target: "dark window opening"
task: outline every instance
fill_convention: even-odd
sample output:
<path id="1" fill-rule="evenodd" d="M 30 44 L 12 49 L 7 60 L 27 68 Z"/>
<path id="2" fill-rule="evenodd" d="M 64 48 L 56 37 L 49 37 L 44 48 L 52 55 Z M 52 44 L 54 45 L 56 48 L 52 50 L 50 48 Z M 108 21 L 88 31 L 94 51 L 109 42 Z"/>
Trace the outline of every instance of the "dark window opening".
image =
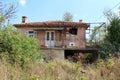
<path id="1" fill-rule="evenodd" d="M 69 33 L 74 34 L 72 35 L 77 35 L 77 33 L 78 29 L 76 27 L 72 27 L 74 28 L 69 29 Z"/>
<path id="2" fill-rule="evenodd" d="M 47 40 L 49 40 L 49 32 L 47 32 Z"/>
<path id="3" fill-rule="evenodd" d="M 51 40 L 54 40 L 54 32 L 51 32 Z"/>

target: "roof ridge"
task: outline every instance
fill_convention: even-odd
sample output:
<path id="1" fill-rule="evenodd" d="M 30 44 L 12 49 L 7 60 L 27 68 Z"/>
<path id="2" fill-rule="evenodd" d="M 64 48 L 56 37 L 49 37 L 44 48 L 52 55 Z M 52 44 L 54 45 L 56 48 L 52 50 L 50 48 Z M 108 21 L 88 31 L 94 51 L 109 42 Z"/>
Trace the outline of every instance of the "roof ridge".
<path id="1" fill-rule="evenodd" d="M 25 22 L 28 23 L 38 23 L 51 22 L 61 22 L 74 23 L 79 23 L 81 22 L 69 21 L 57 20 L 50 20 L 48 21 L 43 21 L 31 22 Z M 24 23 L 19 23 L 22 24 L 26 24 Z"/>
<path id="2" fill-rule="evenodd" d="M 77 22 L 67 21 L 63 21 L 57 20 L 55 21 L 49 21 L 35 22 L 30 22 L 17 24 L 14 24 L 14 26 L 52 26 L 50 27 L 55 26 L 62 26 L 67 27 L 74 26 L 78 27 L 79 26 L 84 26 L 88 27 L 89 25 L 89 24 L 81 22 Z"/>

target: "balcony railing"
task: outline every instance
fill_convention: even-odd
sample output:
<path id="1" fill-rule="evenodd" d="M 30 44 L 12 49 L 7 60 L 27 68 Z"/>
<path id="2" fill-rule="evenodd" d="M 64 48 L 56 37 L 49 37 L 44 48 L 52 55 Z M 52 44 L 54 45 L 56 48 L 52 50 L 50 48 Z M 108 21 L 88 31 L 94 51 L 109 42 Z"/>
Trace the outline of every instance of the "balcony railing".
<path id="1" fill-rule="evenodd" d="M 69 40 L 49 40 L 39 39 L 39 42 L 41 46 L 41 48 L 77 48 L 81 47 L 81 48 L 86 46 L 86 41 L 84 40 L 79 39 Z"/>

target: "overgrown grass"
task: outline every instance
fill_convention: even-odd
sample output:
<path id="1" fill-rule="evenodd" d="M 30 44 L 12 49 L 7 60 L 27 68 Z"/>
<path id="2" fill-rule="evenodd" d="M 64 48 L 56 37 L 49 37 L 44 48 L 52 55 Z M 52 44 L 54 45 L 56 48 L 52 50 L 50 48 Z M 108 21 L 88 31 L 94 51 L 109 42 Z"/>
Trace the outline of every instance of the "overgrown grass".
<path id="1" fill-rule="evenodd" d="M 92 64 L 81 64 L 80 62 L 76 63 L 73 63 L 66 60 L 55 60 L 47 62 L 37 61 L 33 64 L 26 65 L 23 70 L 16 64 L 14 66 L 10 64 L 4 59 L 1 61 L 0 62 L 0 80 L 120 80 L 120 59 L 110 58 L 105 61 L 101 60 L 98 60 L 96 63 Z"/>

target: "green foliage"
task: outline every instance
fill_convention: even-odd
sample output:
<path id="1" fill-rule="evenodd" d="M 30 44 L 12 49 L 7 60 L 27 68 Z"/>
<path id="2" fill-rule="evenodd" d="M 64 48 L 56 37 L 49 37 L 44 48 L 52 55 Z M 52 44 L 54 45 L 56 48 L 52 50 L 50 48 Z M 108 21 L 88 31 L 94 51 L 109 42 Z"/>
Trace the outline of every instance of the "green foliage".
<path id="1" fill-rule="evenodd" d="M 92 61 L 93 57 L 93 54 L 91 53 L 87 53 L 86 58 L 87 63 L 91 63 L 93 60 Z"/>
<path id="2" fill-rule="evenodd" d="M 112 55 L 113 49 L 113 48 L 111 44 L 109 43 L 102 43 L 104 44 L 100 44 L 99 47 L 99 52 L 97 52 L 101 55 L 99 56 L 104 59 L 109 57 L 110 55 L 111 53 Z"/>
<path id="3" fill-rule="evenodd" d="M 2 23 L 6 21 L 7 20 L 12 19 L 10 18 L 15 18 L 16 9 L 17 5 L 15 4 L 8 3 L 6 4 L 5 5 L 4 1 L 0 1 L 0 23 Z"/>
<path id="4" fill-rule="evenodd" d="M 66 21 L 73 21 L 73 16 L 70 12 L 66 12 L 63 16 L 63 20 Z"/>
<path id="5" fill-rule="evenodd" d="M 109 57 L 111 54 L 112 53 L 119 52 L 120 50 L 120 36 L 119 38 L 120 34 L 120 18 L 113 13 L 111 12 L 104 14 L 106 15 L 108 20 L 109 20 L 109 24 L 107 24 L 106 28 L 107 26 L 107 33 L 104 38 L 103 37 L 102 43 L 99 44 L 100 49 L 99 52 L 99 53 L 102 59 L 103 58 L 104 59 Z"/>
<path id="6" fill-rule="evenodd" d="M 107 60 L 106 58 L 106 63 L 105 63 L 107 68 L 112 68 L 113 67 L 115 63 L 113 59 L 112 58 L 108 58 Z"/>
<path id="7" fill-rule="evenodd" d="M 116 50 L 119 51 L 120 51 L 119 48 L 120 50 L 120 18 L 116 16 L 115 16 L 110 19 L 109 20 L 110 24 L 109 22 L 108 29 L 107 27 L 108 33 L 107 38 L 110 43 L 115 46 Z"/>
<path id="8" fill-rule="evenodd" d="M 5 17 L 1 14 L 0 15 L 0 24 L 3 20 L 4 22 Z"/>
<path id="9" fill-rule="evenodd" d="M 78 73 L 79 70 L 82 64 L 79 62 L 78 61 L 75 65 L 75 67 L 74 72 L 77 73 Z"/>
<path id="10" fill-rule="evenodd" d="M 100 26 L 93 27 L 95 28 L 93 29 L 91 34 L 90 35 L 90 41 L 88 42 L 93 43 L 97 45 L 102 42 L 103 42 L 104 38 L 105 40 L 106 34 L 106 28 L 105 23 L 101 23 L 103 24 L 100 24 Z"/>
<path id="11" fill-rule="evenodd" d="M 39 80 L 39 75 L 36 75 L 36 74 L 32 76 L 32 80 Z"/>
<path id="12" fill-rule="evenodd" d="M 39 57 L 41 56 L 38 54 L 39 47 L 37 42 L 36 39 L 25 36 L 21 34 L 20 34 L 18 30 L 14 30 L 10 27 L 6 27 L 0 30 L 0 55 L 1 53 L 0 57 L 2 58 L 3 56 L 7 56 L 7 58 L 10 62 L 11 63 L 17 63 L 21 65 L 22 66 L 27 63 L 32 62 L 38 58 Z"/>
<path id="13" fill-rule="evenodd" d="M 110 58 L 104 59 L 106 60 L 100 59 L 97 61 L 95 62 L 97 63 L 95 63 L 97 67 L 105 67 L 109 69 L 113 68 L 114 64 L 115 64 L 114 59 L 109 57 Z"/>
<path id="14" fill-rule="evenodd" d="M 105 66 L 105 63 L 103 59 L 98 59 L 95 64 L 97 68 L 98 67 L 102 67 Z"/>

